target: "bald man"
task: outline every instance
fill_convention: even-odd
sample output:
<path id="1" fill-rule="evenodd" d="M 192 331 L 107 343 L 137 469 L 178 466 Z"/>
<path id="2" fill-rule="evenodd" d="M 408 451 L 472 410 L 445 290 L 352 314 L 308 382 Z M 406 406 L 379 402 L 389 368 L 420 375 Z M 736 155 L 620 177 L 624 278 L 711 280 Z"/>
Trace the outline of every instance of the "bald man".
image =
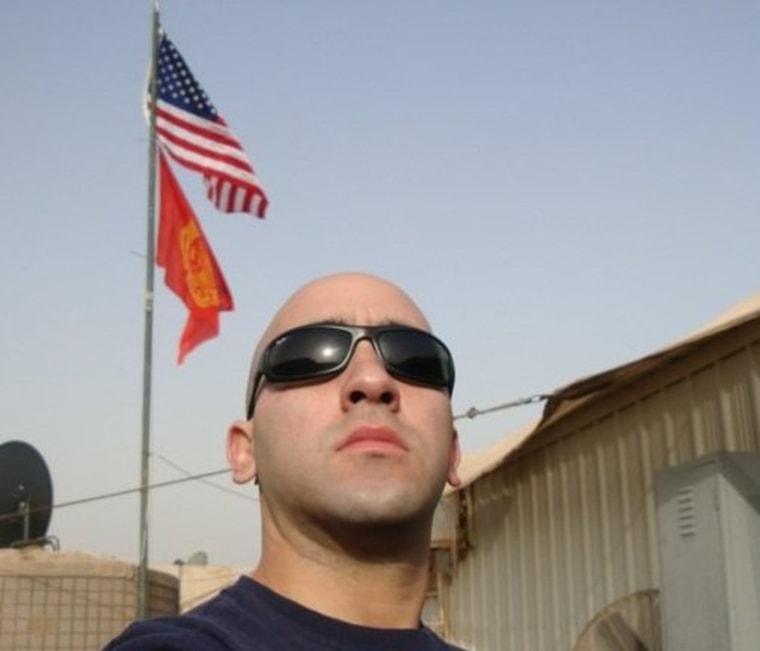
<path id="1" fill-rule="evenodd" d="M 276 313 L 255 350 L 246 393 L 246 418 L 232 423 L 227 434 L 227 455 L 235 483 L 258 482 L 262 523 L 262 555 L 254 571 L 195 610 L 180 616 L 138 622 L 106 647 L 109 651 L 160 649 L 293 651 L 298 650 L 417 651 L 454 649 L 421 624 L 420 617 L 428 579 L 429 548 L 433 514 L 446 482 L 456 486 L 460 451 L 450 412 L 455 369 L 449 349 L 431 333 L 430 325 L 412 299 L 397 286 L 368 274 L 340 273 L 315 280 L 295 292 Z"/>

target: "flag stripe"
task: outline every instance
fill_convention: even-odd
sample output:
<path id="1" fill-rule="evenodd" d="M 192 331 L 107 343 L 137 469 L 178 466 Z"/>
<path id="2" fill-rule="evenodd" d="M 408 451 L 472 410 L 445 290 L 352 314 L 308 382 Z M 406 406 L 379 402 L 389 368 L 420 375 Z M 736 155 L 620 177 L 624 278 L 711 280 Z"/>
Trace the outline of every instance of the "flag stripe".
<path id="1" fill-rule="evenodd" d="M 266 209 L 266 196 L 256 190 L 250 191 L 242 191 L 239 185 L 235 185 L 216 179 L 206 179 L 207 195 L 212 202 L 225 212 L 249 212 L 257 214 Z"/>
<path id="2" fill-rule="evenodd" d="M 195 131 L 199 133 L 207 134 L 209 138 L 221 141 L 227 140 L 229 144 L 233 145 L 242 151 L 242 147 L 237 139 L 221 117 L 217 115 L 214 120 L 206 120 L 186 111 L 177 108 L 170 103 L 166 102 L 159 98 L 157 105 L 159 115 L 163 115 L 167 120 L 183 126 L 190 131 Z"/>
<path id="3" fill-rule="evenodd" d="M 176 147 L 168 141 L 163 144 L 175 160 L 184 166 L 194 171 L 227 180 L 232 183 L 239 183 L 244 186 L 258 186 L 258 179 L 252 174 L 235 166 L 219 161 L 212 161 L 208 158 L 181 147 Z"/>
<path id="4" fill-rule="evenodd" d="M 211 162 L 216 160 L 233 165 L 244 171 L 253 174 L 253 171 L 242 153 L 234 149 L 192 137 L 188 139 L 183 134 L 164 129 L 161 124 L 157 122 L 157 133 L 164 144 L 170 144 L 177 150 L 186 150 L 200 156 L 209 158 Z"/>
<path id="5" fill-rule="evenodd" d="M 177 158 L 185 159 L 190 163 L 194 163 L 204 170 L 212 171 L 216 169 L 224 173 L 229 173 L 233 169 L 238 170 L 241 180 L 248 180 L 255 183 L 257 180 L 250 167 L 245 160 L 240 160 L 220 152 L 216 152 L 200 146 L 184 142 L 173 134 L 160 131 L 163 144 L 172 150 L 172 154 Z M 224 165 L 230 166 L 229 170 L 225 170 Z"/>
<path id="6" fill-rule="evenodd" d="M 223 134 L 212 134 L 202 125 L 196 124 L 173 115 L 165 109 L 163 104 L 159 101 L 157 115 L 157 128 L 161 129 L 164 133 L 171 134 L 179 141 L 184 141 L 192 145 L 206 148 L 211 151 L 227 152 L 231 156 L 238 158 L 250 167 L 247 157 L 241 148 L 239 142 Z"/>

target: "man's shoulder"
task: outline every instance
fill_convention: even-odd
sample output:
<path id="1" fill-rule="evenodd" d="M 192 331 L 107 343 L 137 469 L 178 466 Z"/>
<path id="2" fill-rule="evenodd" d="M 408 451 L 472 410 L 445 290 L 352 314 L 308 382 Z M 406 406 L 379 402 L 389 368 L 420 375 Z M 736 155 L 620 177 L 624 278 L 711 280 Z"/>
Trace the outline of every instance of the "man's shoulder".
<path id="1" fill-rule="evenodd" d="M 117 637 L 106 646 L 103 651 L 150 651 L 154 650 L 171 651 L 175 650 L 190 651 L 218 651 L 238 648 L 236 640 L 241 635 L 235 628 L 240 626 L 238 619 L 240 615 L 236 611 L 234 598 L 230 600 L 229 593 L 235 594 L 239 588 L 233 586 L 192 610 L 183 614 L 153 618 L 132 623 Z"/>
<path id="2" fill-rule="evenodd" d="M 466 649 L 446 640 L 437 633 L 426 626 L 423 626 L 421 630 L 425 632 L 425 641 L 423 645 L 425 649 L 429 649 L 439 651 L 467 651 Z"/>
<path id="3" fill-rule="evenodd" d="M 250 580 L 242 579 L 215 597 L 188 612 L 181 615 L 144 620 L 134 623 L 105 647 L 104 651 L 246 651 L 255 640 L 256 648 L 284 651 L 299 649 L 334 649 L 336 640 L 341 640 L 347 648 L 371 649 L 390 648 L 436 651 L 465 651 L 444 641 L 428 628 L 398 630 L 370 629 L 327 618 L 273 593 Z"/>
<path id="4" fill-rule="evenodd" d="M 220 650 L 226 648 L 215 640 L 215 636 L 206 634 L 201 627 L 192 624 L 185 616 L 159 617 L 158 618 L 136 622 L 130 625 L 118 636 L 105 646 L 103 651 L 211 651 Z"/>

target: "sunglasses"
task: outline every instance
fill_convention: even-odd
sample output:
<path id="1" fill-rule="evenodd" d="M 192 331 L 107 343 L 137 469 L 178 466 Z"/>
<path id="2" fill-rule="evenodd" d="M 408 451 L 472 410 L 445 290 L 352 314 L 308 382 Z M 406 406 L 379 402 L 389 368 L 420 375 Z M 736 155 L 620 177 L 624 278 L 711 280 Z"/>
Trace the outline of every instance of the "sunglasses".
<path id="1" fill-rule="evenodd" d="M 284 332 L 268 345 L 262 355 L 253 382 L 249 386 L 247 418 L 252 417 L 255 401 L 262 378 L 274 383 L 297 382 L 328 378 L 342 372 L 347 366 L 358 343 L 363 340 L 369 340 L 390 375 L 414 383 L 453 391 L 455 373 L 452 355 L 444 343 L 428 332 L 407 326 L 356 326 L 329 324 L 303 326 Z"/>

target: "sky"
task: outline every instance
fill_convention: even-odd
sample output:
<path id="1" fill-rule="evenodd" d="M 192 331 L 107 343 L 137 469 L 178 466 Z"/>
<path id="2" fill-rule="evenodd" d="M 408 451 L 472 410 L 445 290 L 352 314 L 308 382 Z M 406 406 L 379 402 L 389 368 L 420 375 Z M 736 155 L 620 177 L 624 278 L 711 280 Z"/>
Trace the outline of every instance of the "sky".
<path id="1" fill-rule="evenodd" d="M 760 5 L 755 1 L 619 2 L 543 0 L 539 2 L 422 0 L 375 2 L 338 1 L 163 0 L 163 26 L 218 109 L 243 143 L 270 198 L 266 219 L 218 213 L 205 198 L 200 177 L 174 167 L 180 183 L 193 205 L 234 295 L 235 311 L 222 315 L 220 337 L 201 345 L 178 367 L 175 352 L 187 312 L 157 274 L 153 342 L 150 481 L 163 482 L 226 468 L 223 439 L 229 422 L 243 415 L 245 385 L 252 348 L 276 308 L 296 287 L 317 276 L 343 270 L 365 270 L 399 283 L 415 298 L 456 357 L 455 415 L 558 389 L 577 379 L 631 361 L 685 336 L 759 288 L 757 248 L 760 234 Z M 0 297 L 0 441 L 24 440 L 40 451 L 52 475 L 55 507 L 48 532 L 59 539 L 61 548 L 138 561 L 138 494 L 67 505 L 71 502 L 139 486 L 142 401 L 148 142 L 141 102 L 150 52 L 150 0 L 5 1 L 0 2 L 0 67 L 4 117 L 0 122 Z M 212 563 L 253 567 L 260 552 L 256 488 L 238 488 L 224 472 L 205 481 L 185 482 L 151 491 L 150 563 L 170 563 L 204 550 Z M 541 415 L 539 404 L 457 421 L 465 454 L 490 446 Z"/>

